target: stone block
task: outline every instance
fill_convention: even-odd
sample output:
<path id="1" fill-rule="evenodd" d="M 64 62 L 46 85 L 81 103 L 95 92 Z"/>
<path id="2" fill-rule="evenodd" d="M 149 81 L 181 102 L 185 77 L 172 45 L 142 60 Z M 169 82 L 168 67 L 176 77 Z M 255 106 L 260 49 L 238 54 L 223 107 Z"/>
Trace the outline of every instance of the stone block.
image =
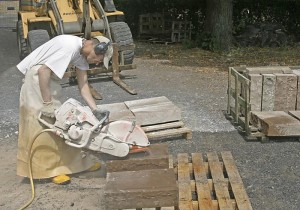
<path id="1" fill-rule="evenodd" d="M 152 170 L 128 171 L 108 173 L 107 177 L 106 184 L 104 191 L 104 197 L 105 209 L 109 210 L 116 209 L 148 208 L 178 206 L 178 188 L 176 183 L 176 179 L 174 169 L 156 169 Z"/>
<path id="2" fill-rule="evenodd" d="M 297 76 L 294 74 L 275 74 L 276 77 L 275 94 L 274 110 L 279 111 L 286 111 L 295 110 L 296 105 L 297 87 Z"/>
<path id="3" fill-rule="evenodd" d="M 251 115 L 251 121 L 254 126 L 258 128 L 261 132 L 267 136 L 299 136 L 300 134 L 300 121 L 287 113 L 283 111 L 266 111 L 264 112 L 252 112 Z"/>
<path id="4" fill-rule="evenodd" d="M 262 77 L 263 75 L 262 99 L 262 111 L 272 111 L 274 110 L 275 92 L 276 76 L 273 74 L 263 74 Z"/>
<path id="5" fill-rule="evenodd" d="M 250 97 L 251 111 L 261 111 L 261 107 L 262 89 L 262 75 L 258 74 L 249 74 L 249 78 L 251 82 L 250 87 Z"/>
<path id="6" fill-rule="evenodd" d="M 130 154 L 124 159 L 110 160 L 106 162 L 106 168 L 107 172 L 129 171 L 147 170 L 150 169 L 165 169 L 169 168 L 169 162 L 168 145 L 166 144 L 151 144 L 146 152 L 144 152 L 136 154 Z"/>
<path id="7" fill-rule="evenodd" d="M 292 70 L 287 66 L 264 66 L 260 67 L 247 67 L 246 70 L 246 74 L 266 74 L 281 73 L 288 74 L 292 73 Z"/>

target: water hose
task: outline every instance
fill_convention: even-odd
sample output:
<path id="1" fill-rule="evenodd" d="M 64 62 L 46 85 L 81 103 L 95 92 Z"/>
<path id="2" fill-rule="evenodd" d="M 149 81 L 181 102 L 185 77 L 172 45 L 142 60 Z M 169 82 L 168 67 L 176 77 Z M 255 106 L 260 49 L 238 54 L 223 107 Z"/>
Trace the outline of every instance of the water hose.
<path id="1" fill-rule="evenodd" d="M 28 156 L 28 165 L 29 177 L 31 186 L 32 196 L 30 200 L 18 210 L 23 210 L 29 206 L 33 201 L 35 197 L 35 190 L 33 178 L 32 171 L 32 166 L 31 157 L 32 159 L 31 153 L 32 147 L 34 143 L 39 136 L 41 134 L 45 132 L 54 132 L 55 134 L 56 130 L 54 129 L 45 129 L 35 135 L 33 139 L 33 141 L 30 146 Z"/>

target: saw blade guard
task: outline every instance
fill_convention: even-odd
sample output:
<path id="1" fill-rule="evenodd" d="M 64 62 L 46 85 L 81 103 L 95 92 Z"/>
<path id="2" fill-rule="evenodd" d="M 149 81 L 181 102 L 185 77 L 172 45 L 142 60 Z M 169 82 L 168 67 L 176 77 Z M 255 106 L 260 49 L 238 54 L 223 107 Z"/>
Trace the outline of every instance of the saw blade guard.
<path id="1" fill-rule="evenodd" d="M 142 128 L 133 122 L 122 120 L 117 120 L 119 121 L 115 121 L 108 124 L 103 127 L 102 131 L 114 137 L 118 140 L 123 142 L 129 145 L 142 147 L 146 147 L 150 145 L 148 138 Z"/>

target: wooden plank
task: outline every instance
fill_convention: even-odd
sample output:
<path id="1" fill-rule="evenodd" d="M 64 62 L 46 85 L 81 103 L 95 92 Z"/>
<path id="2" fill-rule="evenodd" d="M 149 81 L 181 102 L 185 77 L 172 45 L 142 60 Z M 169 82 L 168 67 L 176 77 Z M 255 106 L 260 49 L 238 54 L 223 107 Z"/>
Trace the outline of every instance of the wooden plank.
<path id="1" fill-rule="evenodd" d="M 124 102 L 131 112 L 136 116 L 136 120 L 137 124 L 142 125 L 149 125 L 169 122 L 181 120 L 181 113 L 180 109 L 176 106 L 168 99 L 164 96 L 160 97 L 158 97 L 146 99 L 127 101 Z"/>
<path id="2" fill-rule="evenodd" d="M 154 131 L 167 129 L 174 128 L 183 127 L 184 125 L 185 124 L 181 121 L 176 121 L 178 122 L 174 122 L 161 124 L 146 126 L 143 126 L 142 128 L 145 132 L 149 132 Z"/>
<path id="3" fill-rule="evenodd" d="M 184 127 L 182 128 L 172 129 L 157 131 L 146 133 L 147 137 L 151 140 L 157 140 L 162 138 L 178 136 L 182 135 L 186 135 L 186 139 L 191 139 L 192 131 L 188 128 Z"/>
<path id="4" fill-rule="evenodd" d="M 228 176 L 230 183 L 232 191 L 233 191 L 236 202 L 238 209 L 248 210 L 252 210 L 252 207 L 245 189 L 244 186 L 243 182 L 239 174 L 236 166 L 232 156 L 231 152 L 221 152 L 222 159 Z"/>
<path id="5" fill-rule="evenodd" d="M 194 173 L 195 181 L 196 188 L 199 206 L 199 209 L 204 209 L 211 210 L 213 209 L 213 205 L 212 201 L 210 188 L 208 182 L 205 169 L 205 166 L 202 159 L 202 155 L 199 153 L 192 153 L 192 160 Z"/>
<path id="6" fill-rule="evenodd" d="M 204 162 L 203 165 L 204 163 L 206 174 L 207 172 L 207 176 L 209 176 L 209 169 L 208 162 Z M 187 164 L 189 165 L 189 171 L 191 175 L 193 172 L 193 164 L 191 163 Z M 224 163 L 220 162 L 221 167 L 223 168 L 223 164 Z M 176 167 L 178 167 L 177 165 L 175 168 L 176 169 L 175 172 L 176 174 L 177 172 L 177 168 Z"/>
<path id="7" fill-rule="evenodd" d="M 300 69 L 296 68 L 292 70 L 293 72 L 297 77 L 297 88 L 296 103 L 296 110 L 300 110 Z"/>
<path id="8" fill-rule="evenodd" d="M 261 132 L 267 136 L 300 136 L 300 121 L 283 111 L 267 111 L 265 112 L 252 112 L 251 114 L 251 118 L 252 124 L 256 126 Z"/>
<path id="9" fill-rule="evenodd" d="M 226 183 L 224 178 L 223 171 L 220 164 L 217 154 L 214 152 L 209 152 L 211 153 L 207 153 L 208 162 L 210 171 L 212 176 L 214 187 L 216 194 L 217 199 L 219 204 L 220 210 L 224 209 L 234 209 L 230 200 L 230 197 L 228 189 L 226 186 Z"/>
<path id="10" fill-rule="evenodd" d="M 103 66 L 104 67 L 100 67 L 87 70 L 87 74 L 90 75 L 94 75 L 104 73 L 111 73 L 113 71 L 112 66 L 108 66 L 110 67 L 107 69 Z M 130 64 L 126 65 L 119 65 L 119 69 L 120 73 L 122 71 L 135 69 L 138 67 L 134 64 Z M 75 70 L 71 70 L 71 69 L 67 71 L 64 74 L 63 78 L 76 77 L 76 75 L 77 75 Z"/>
<path id="11" fill-rule="evenodd" d="M 179 196 L 179 209 L 188 210 L 188 209 L 193 210 L 192 196 L 191 192 L 190 181 L 190 177 L 188 160 L 188 156 L 185 152 L 184 154 L 180 153 L 177 157 L 178 163 L 178 176 Z"/>

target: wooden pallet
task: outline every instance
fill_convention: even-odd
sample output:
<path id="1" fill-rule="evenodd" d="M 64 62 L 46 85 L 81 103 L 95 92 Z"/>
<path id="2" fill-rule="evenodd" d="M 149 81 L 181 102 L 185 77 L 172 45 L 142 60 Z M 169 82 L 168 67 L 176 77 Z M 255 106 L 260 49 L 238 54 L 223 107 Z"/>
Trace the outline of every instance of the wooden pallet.
<path id="1" fill-rule="evenodd" d="M 145 132 L 150 141 L 153 141 L 167 138 L 171 138 L 179 136 L 181 136 L 187 140 L 193 139 L 192 138 L 192 133 L 191 129 L 188 128 L 183 125 L 185 124 L 181 121 L 177 121 L 173 122 L 159 124 L 146 126 L 142 126 L 142 128 Z"/>
<path id="2" fill-rule="evenodd" d="M 211 152 L 207 154 L 207 160 L 203 157 L 201 153 L 191 153 L 191 160 L 189 160 L 189 155 L 185 153 L 183 154 L 178 154 L 177 159 L 177 164 L 174 168 L 178 175 L 179 197 L 179 210 L 214 209 L 244 209 L 242 210 L 252 209 L 252 207 L 240 176 L 231 153 L 229 152 L 221 152 L 221 162 L 218 156 L 215 152 Z"/>
<path id="3" fill-rule="evenodd" d="M 253 209 L 236 166 L 231 152 L 221 152 L 221 162 L 218 156 L 215 152 L 209 152 L 205 157 L 200 153 L 192 153 L 190 158 L 188 153 L 184 153 L 178 154 L 176 162 L 171 155 L 169 161 L 169 167 L 174 169 L 177 176 L 179 191 L 179 207 L 168 207 L 148 208 L 136 209 L 139 210 L 197 210 L 217 210 L 228 209 L 251 210 Z"/>

